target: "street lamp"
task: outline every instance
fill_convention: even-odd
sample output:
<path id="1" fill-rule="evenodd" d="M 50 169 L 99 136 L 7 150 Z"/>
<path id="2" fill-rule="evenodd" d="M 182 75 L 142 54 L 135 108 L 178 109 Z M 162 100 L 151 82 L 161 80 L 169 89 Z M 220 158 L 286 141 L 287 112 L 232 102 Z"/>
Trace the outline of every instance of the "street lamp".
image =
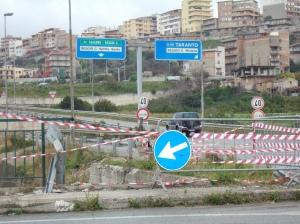
<path id="1" fill-rule="evenodd" d="M 6 17 L 13 16 L 13 13 L 9 12 L 11 13 L 4 13 L 4 33 L 5 49 L 4 63 L 4 67 L 6 66 L 7 48 L 6 37 L 7 39 L 6 30 Z M 5 112 L 8 113 L 8 95 L 7 78 L 7 73 L 6 71 L 5 80 L 5 89 L 6 99 L 6 103 Z M 8 127 L 8 124 L 7 125 Z"/>
<path id="2" fill-rule="evenodd" d="M 72 20 L 71 15 L 72 13 L 71 8 L 72 8 L 71 4 L 71 0 L 68 0 L 69 12 L 69 38 L 70 56 L 70 92 L 70 96 L 71 114 L 73 120 L 75 116 L 74 109 L 74 77 L 75 73 L 74 64 L 73 47 L 72 27 Z"/>

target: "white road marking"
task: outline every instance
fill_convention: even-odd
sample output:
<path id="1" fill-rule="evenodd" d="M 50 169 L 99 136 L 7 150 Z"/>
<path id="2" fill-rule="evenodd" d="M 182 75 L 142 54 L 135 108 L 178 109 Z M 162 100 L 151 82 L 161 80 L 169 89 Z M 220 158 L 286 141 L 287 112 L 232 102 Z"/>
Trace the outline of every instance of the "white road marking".
<path id="1" fill-rule="evenodd" d="M 170 218 L 179 217 L 177 218 L 184 217 L 216 217 L 229 216 L 234 217 L 234 216 L 238 217 L 247 216 L 294 216 L 300 216 L 300 212 L 285 212 L 283 213 L 239 213 L 241 214 L 232 213 L 220 214 L 222 213 L 202 214 L 184 214 L 178 215 L 174 214 L 164 215 L 149 215 L 127 216 L 121 216 L 101 217 L 85 218 L 81 218 L 49 219 L 24 220 L 16 221 L 0 221 L 0 224 L 22 223 L 48 223 L 68 221 L 76 221 L 105 220 L 116 220 L 137 219 L 143 219 Z"/>

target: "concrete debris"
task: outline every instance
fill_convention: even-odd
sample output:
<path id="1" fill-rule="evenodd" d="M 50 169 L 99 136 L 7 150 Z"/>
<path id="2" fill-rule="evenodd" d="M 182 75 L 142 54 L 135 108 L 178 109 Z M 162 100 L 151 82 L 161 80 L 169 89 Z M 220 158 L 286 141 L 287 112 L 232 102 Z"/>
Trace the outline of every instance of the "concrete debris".
<path id="1" fill-rule="evenodd" d="M 106 186 L 110 188 L 119 188 L 120 185 L 126 185 L 130 188 L 143 188 L 152 187 L 154 183 L 153 177 L 155 172 L 133 168 L 125 168 L 121 166 L 107 165 L 100 163 L 95 163 L 91 165 L 89 172 L 90 176 L 89 183 L 93 186 Z M 191 177 L 182 177 L 175 175 L 168 174 L 162 173 L 160 176 L 162 181 L 166 184 L 167 187 L 182 186 L 187 186 L 185 185 L 194 186 L 210 186 L 210 181 L 206 179 L 199 179 Z M 85 188 L 89 188 L 87 185 Z M 79 186 L 83 187 L 82 184 Z"/>
<path id="2" fill-rule="evenodd" d="M 74 207 L 74 203 L 72 203 L 62 200 L 58 201 L 56 201 L 55 204 L 55 208 L 56 212 L 66 212 L 73 211 Z"/>

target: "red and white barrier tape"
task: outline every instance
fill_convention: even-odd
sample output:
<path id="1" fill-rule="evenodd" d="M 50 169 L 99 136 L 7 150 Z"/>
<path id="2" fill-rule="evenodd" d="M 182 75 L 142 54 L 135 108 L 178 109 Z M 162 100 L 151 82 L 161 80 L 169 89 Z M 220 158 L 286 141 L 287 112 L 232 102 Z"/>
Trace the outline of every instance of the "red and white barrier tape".
<path id="1" fill-rule="evenodd" d="M 66 122 L 52 121 L 47 121 L 41 120 L 37 118 L 33 117 L 19 116 L 21 115 L 12 114 L 1 112 L 0 111 L 0 116 L 3 117 L 10 119 L 16 119 L 22 121 L 34 122 L 42 124 L 59 126 L 62 127 L 73 128 L 84 129 L 95 130 L 111 132 L 122 133 L 138 134 L 142 134 L 144 135 L 150 133 L 149 131 L 137 131 L 126 129 L 109 128 L 87 124 L 82 124 Z"/>
<path id="2" fill-rule="evenodd" d="M 61 153 L 66 153 L 71 152 L 88 149 L 89 148 L 93 148 L 97 147 L 101 145 L 107 145 L 115 143 L 124 142 L 131 140 L 134 141 L 140 141 L 144 142 L 144 140 L 148 140 L 149 137 L 157 135 L 157 133 L 156 132 L 152 132 L 147 135 L 134 137 L 130 138 L 123 139 L 110 141 L 108 142 L 98 143 L 91 145 L 84 146 L 76 148 L 71 149 L 66 151 L 62 151 Z M 56 152 L 52 152 L 54 153 L 37 153 L 30 155 L 22 155 L 7 157 L 0 158 L 0 161 L 12 160 L 21 159 L 26 159 L 42 157 L 51 156 L 52 154 L 52 156 L 56 154 Z"/>
<path id="3" fill-rule="evenodd" d="M 252 123 L 252 127 L 255 128 L 264 130 L 268 130 L 272 131 L 288 133 L 295 134 L 297 135 L 300 134 L 300 128 L 291 128 L 278 126 L 274 125 L 270 125 L 259 122 L 260 123 Z"/>
<path id="4" fill-rule="evenodd" d="M 254 159 L 241 160 L 231 161 L 226 161 L 214 162 L 212 163 L 221 164 L 246 164 L 259 165 L 263 165 L 282 164 L 299 164 L 300 162 L 300 158 L 298 157 L 279 157 L 281 156 L 275 157 L 263 157 L 262 155 L 262 157 Z"/>
<path id="5" fill-rule="evenodd" d="M 279 149 L 283 148 L 292 149 L 299 149 L 300 147 L 300 143 L 289 143 L 277 142 L 279 143 L 273 142 L 255 142 L 254 144 L 250 143 L 234 145 L 235 146 L 228 148 L 227 146 L 227 149 L 237 148 L 238 149 L 243 149 L 251 147 L 251 148 L 255 147 L 267 149 L 271 148 L 272 149 Z M 211 148 L 215 146 L 215 148 L 221 147 L 223 145 L 214 143 L 208 144 L 204 144 L 200 143 L 192 142 L 193 147 L 196 148 L 200 148 L 204 149 Z M 224 151 L 226 148 L 226 146 L 224 146 Z"/>
<path id="6" fill-rule="evenodd" d="M 299 149 L 282 149 L 284 148 L 278 149 L 262 149 L 246 150 L 240 149 L 242 150 L 235 150 L 231 149 L 226 150 L 220 149 L 202 150 L 201 148 L 197 149 L 193 149 L 193 154 L 197 155 L 202 154 L 209 154 L 228 155 L 251 155 L 259 153 L 287 153 L 298 152 L 300 151 L 300 147 Z"/>
<path id="7" fill-rule="evenodd" d="M 266 143 L 259 142 L 254 144 L 256 145 L 255 146 L 259 147 L 270 148 L 283 148 L 296 149 L 300 148 L 300 143 L 272 143 L 264 142 Z"/>
<path id="8" fill-rule="evenodd" d="M 197 133 L 193 135 L 193 141 L 198 140 L 268 140 L 287 141 L 300 141 L 300 135 L 283 135 L 259 134 L 255 134 L 251 132 L 244 134 L 235 134 L 215 133 L 208 133 L 202 132 L 204 133 Z"/>

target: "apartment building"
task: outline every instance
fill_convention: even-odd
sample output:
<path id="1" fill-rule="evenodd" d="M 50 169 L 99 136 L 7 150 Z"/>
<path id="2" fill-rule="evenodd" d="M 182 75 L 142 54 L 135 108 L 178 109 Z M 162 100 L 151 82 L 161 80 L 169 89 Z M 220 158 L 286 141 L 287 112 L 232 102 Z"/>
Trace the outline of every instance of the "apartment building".
<path id="1" fill-rule="evenodd" d="M 226 74 L 229 75 L 243 76 L 252 75 L 250 76 L 259 75 L 275 75 L 280 72 L 288 71 L 289 69 L 290 50 L 289 49 L 289 32 L 272 32 L 270 33 L 265 33 L 241 36 L 233 38 L 226 39 L 222 41 L 223 45 L 225 48 L 225 54 Z"/>
<path id="2" fill-rule="evenodd" d="M 210 49 L 204 49 L 203 52 L 203 56 L 202 60 L 203 70 L 209 74 L 209 77 L 214 78 L 218 78 L 225 77 L 225 48 L 221 46 L 216 47 L 218 48 Z M 196 70 L 202 69 L 200 67 L 201 63 L 197 62 L 184 62 L 183 66 L 184 70 L 186 73 L 190 73 Z"/>
<path id="3" fill-rule="evenodd" d="M 167 35 L 180 34 L 181 32 L 181 9 L 176 9 L 157 15 L 157 31 L 162 35 Z"/>
<path id="4" fill-rule="evenodd" d="M 51 51 L 45 58 L 45 61 L 44 76 L 53 76 L 54 74 L 58 74 L 61 69 L 68 72 L 70 71 L 70 60 L 69 51 L 63 51 L 53 50 L 55 51 Z"/>
<path id="5" fill-rule="evenodd" d="M 277 5 L 277 7 L 280 7 L 280 11 L 277 11 L 282 13 L 282 10 L 286 11 L 284 13 L 289 17 L 300 17 L 300 0 L 262 0 L 261 3 L 265 13 L 265 10 L 267 10 L 267 7 L 271 5 Z M 272 13 L 276 18 L 276 11 Z"/>
<path id="6" fill-rule="evenodd" d="M 7 66 L 0 67 L 0 79 L 3 80 L 7 78 L 7 80 L 16 80 L 16 81 L 23 78 L 34 78 L 38 76 L 38 69 L 21 68 L 10 65 L 5 65 Z"/>
<path id="7" fill-rule="evenodd" d="M 203 50 L 203 69 L 209 73 L 209 76 L 214 77 L 225 77 L 225 48 L 221 46 L 216 47 L 218 48 L 211 49 L 207 49 Z"/>
<path id="8" fill-rule="evenodd" d="M 59 28 L 50 28 L 42 31 L 33 35 L 29 38 L 23 41 L 23 45 L 26 52 L 39 51 L 49 50 L 54 49 L 68 48 L 69 44 L 69 35 L 66 31 L 58 29 Z"/>
<path id="9" fill-rule="evenodd" d="M 134 19 L 131 19 L 123 22 L 122 29 L 122 35 L 127 39 L 142 39 L 146 38 L 150 35 L 156 33 L 157 33 L 157 21 L 156 16 L 150 16 L 148 17 L 142 17 Z"/>
<path id="10" fill-rule="evenodd" d="M 202 30 L 202 24 L 203 20 L 207 19 L 212 17 L 211 4 L 212 6 L 212 0 L 182 0 L 182 32 L 185 33 L 201 32 Z"/>
<path id="11" fill-rule="evenodd" d="M 232 0 L 228 0 L 226 1 L 222 1 L 218 2 L 218 9 L 219 25 L 221 28 L 224 27 L 236 27 L 255 26 L 257 25 L 260 17 L 259 7 L 258 6 L 258 2 L 255 0 L 242 0 L 236 1 Z"/>
<path id="12" fill-rule="evenodd" d="M 22 39 L 18 37 L 8 36 L 5 38 L 1 38 L 0 43 L 0 59 L 2 63 L 6 57 L 7 60 L 12 59 L 23 56 L 24 52 L 23 48 L 23 44 Z"/>

